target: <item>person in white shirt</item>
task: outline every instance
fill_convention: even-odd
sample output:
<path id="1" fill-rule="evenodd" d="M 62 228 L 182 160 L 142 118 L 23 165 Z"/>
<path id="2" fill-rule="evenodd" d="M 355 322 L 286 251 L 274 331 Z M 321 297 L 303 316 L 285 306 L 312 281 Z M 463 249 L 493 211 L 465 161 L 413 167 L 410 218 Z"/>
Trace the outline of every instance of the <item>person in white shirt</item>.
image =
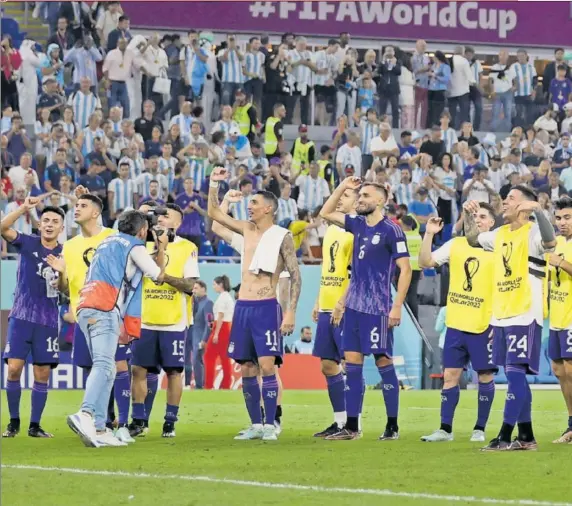
<path id="1" fill-rule="evenodd" d="M 314 89 L 316 97 L 316 117 L 321 125 L 330 125 L 334 120 L 333 116 L 336 106 L 336 90 L 334 80 L 338 70 L 338 63 L 336 55 L 340 46 L 336 39 L 330 39 L 326 48 L 314 53 L 314 63 L 317 69 L 314 75 Z M 332 113 L 332 117 L 328 119 L 328 113 Z"/>
<path id="2" fill-rule="evenodd" d="M 536 94 L 535 90 L 537 81 L 537 73 L 533 63 L 529 62 L 529 57 L 525 49 L 518 49 L 517 54 L 517 62 L 513 63 L 510 68 L 514 76 L 515 92 L 515 124 L 524 127 L 530 124 L 534 119 L 534 112 L 536 108 L 533 102 L 535 98 Z"/>
<path id="3" fill-rule="evenodd" d="M 128 162 L 124 161 L 119 164 L 118 171 L 118 178 L 113 179 L 108 186 L 108 199 L 109 215 L 111 219 L 117 219 L 119 211 L 123 211 L 129 208 L 133 209 L 138 201 L 137 194 L 137 186 L 135 182 L 129 178 L 130 166 Z"/>
<path id="4" fill-rule="evenodd" d="M 285 106 L 287 111 L 286 124 L 292 124 L 292 117 L 298 101 L 300 105 L 301 119 L 301 124 L 310 124 L 310 105 L 311 87 L 313 83 L 313 74 L 319 70 L 313 60 L 313 53 L 307 49 L 307 41 L 305 37 L 297 37 L 295 49 L 289 51 L 288 56 L 291 70 L 288 76 L 288 81 L 293 89 L 293 93 Z"/>
<path id="5" fill-rule="evenodd" d="M 352 130 L 348 135 L 348 142 L 340 147 L 336 156 L 336 167 L 341 181 L 345 178 L 345 170 L 346 166 L 351 165 L 354 167 L 356 176 L 360 177 L 362 174 L 362 152 L 360 146 L 360 141 L 359 134 Z"/>
<path id="6" fill-rule="evenodd" d="M 245 90 L 251 98 L 258 111 L 262 110 L 261 106 L 262 102 L 263 86 L 266 79 L 265 72 L 265 54 L 260 51 L 261 43 L 260 38 L 256 37 L 249 38 L 248 50 L 243 63 L 243 73 L 245 77 L 245 81 L 244 86 Z"/>
<path id="7" fill-rule="evenodd" d="M 471 47 L 465 46 L 465 56 L 470 64 L 471 75 L 470 88 L 470 100 L 473 104 L 474 110 L 474 114 L 473 123 L 475 131 L 479 131 L 481 126 L 481 121 L 483 108 L 482 99 L 482 93 L 480 87 L 480 81 L 483 70 L 480 61 L 475 56 L 475 50 Z"/>
<path id="8" fill-rule="evenodd" d="M 386 165 L 387 157 L 393 154 L 399 158 L 400 152 L 397 143 L 392 133 L 391 126 L 387 123 L 380 123 L 380 131 L 379 136 L 375 137 L 371 140 L 370 146 L 371 154 L 375 157 L 380 158 L 383 164 Z"/>
<path id="9" fill-rule="evenodd" d="M 229 105 L 225 105 L 221 107 L 221 119 L 215 122 L 211 130 L 211 135 L 219 131 L 223 132 L 225 136 L 225 140 L 228 138 L 230 130 L 233 128 L 239 128 L 238 124 L 233 120 L 233 108 Z"/>
<path id="10" fill-rule="evenodd" d="M 214 389 L 215 370 L 217 357 L 220 360 L 223 376 L 218 389 L 230 389 L 232 382 L 232 368 L 230 359 L 227 352 L 229 344 L 231 327 L 234 311 L 235 302 L 233 298 L 230 294 L 231 286 L 229 278 L 223 275 L 215 278 L 213 282 L 213 289 L 219 295 L 214 304 L 214 325 L 210 336 L 207 343 L 203 359 L 204 361 L 205 382 L 204 389 Z"/>
<path id="11" fill-rule="evenodd" d="M 515 78 L 514 72 L 508 65 L 508 51 L 503 49 L 499 53 L 499 62 L 491 67 L 489 75 L 489 84 L 492 86 L 494 99 L 492 117 L 492 131 L 508 131 L 511 129 L 514 98 L 514 87 L 513 82 Z"/>
<path id="12" fill-rule="evenodd" d="M 36 209 L 32 208 L 24 214 L 19 217 L 13 225 L 13 229 L 23 234 L 32 234 L 32 229 L 38 227 L 39 223 L 39 218 Z M 27 195 L 26 187 L 22 185 L 15 186 L 14 195 L 14 200 L 6 205 L 5 211 L 6 215 L 18 210 L 23 205 Z M 7 248 L 11 251 L 11 247 Z"/>
<path id="13" fill-rule="evenodd" d="M 142 101 L 150 99 L 154 101 L 158 111 L 161 108 L 163 103 L 163 95 L 154 91 L 155 81 L 158 77 L 166 77 L 169 64 L 167 55 L 163 48 L 159 46 L 160 37 L 156 32 L 150 38 L 146 49 L 143 54 L 143 62 L 146 72 L 142 77 L 142 88 L 143 92 Z"/>
<path id="14" fill-rule="evenodd" d="M 465 182 L 463 186 L 463 197 L 469 200 L 481 202 L 490 203 L 490 199 L 492 195 L 496 194 L 494 186 L 487 178 L 488 168 L 479 165 L 473 172 L 473 177 Z"/>
<path id="15" fill-rule="evenodd" d="M 301 333 L 300 338 L 293 343 L 292 350 L 293 353 L 311 355 L 313 351 L 312 335 L 312 331 L 310 327 L 306 326 L 301 329 Z"/>
<path id="16" fill-rule="evenodd" d="M 122 109 L 124 118 L 127 118 L 130 112 L 129 96 L 127 88 L 127 82 L 131 77 L 132 67 L 134 63 L 134 54 L 131 50 L 127 50 L 127 40 L 124 38 L 119 39 L 117 48 L 111 51 L 106 55 L 103 66 L 104 81 L 106 89 L 110 91 L 109 106 L 113 108 L 119 105 Z"/>
<path id="17" fill-rule="evenodd" d="M 415 93 L 416 79 L 411 67 L 411 58 L 408 56 L 402 64 L 401 73 L 398 79 L 400 88 L 401 124 L 401 129 L 412 130 L 415 128 Z"/>
<path id="18" fill-rule="evenodd" d="M 123 13 L 122 9 L 118 1 L 108 2 L 107 9 L 102 10 L 96 22 L 96 29 L 100 39 L 104 45 L 107 42 L 109 33 L 117 28 L 119 18 Z"/>
<path id="19" fill-rule="evenodd" d="M 462 45 L 455 48 L 455 53 L 452 58 L 451 69 L 452 70 L 451 77 L 448 101 L 448 105 L 451 116 L 452 127 L 459 130 L 461 123 L 470 121 L 470 85 L 473 79 L 469 61 L 465 58 L 465 49 Z M 457 107 L 460 111 L 457 115 Z"/>
<path id="20" fill-rule="evenodd" d="M 520 149 L 516 148 L 511 150 L 506 162 L 502 168 L 504 174 L 507 179 L 510 174 L 516 172 L 521 176 L 523 182 L 527 183 L 533 180 L 533 176 L 530 170 L 521 161 L 522 154 Z"/>
<path id="21" fill-rule="evenodd" d="M 319 176 L 319 165 L 315 162 L 311 162 L 308 175 L 302 175 L 297 178 L 295 184 L 299 187 L 298 206 L 299 209 L 304 209 L 312 212 L 317 208 L 323 205 L 325 200 L 330 196 L 330 190 L 326 180 Z"/>
<path id="22" fill-rule="evenodd" d="M 565 104 L 563 108 L 566 114 L 566 116 L 561 125 L 561 133 L 571 133 L 572 135 L 572 102 L 567 102 L 569 103 Z"/>
<path id="23" fill-rule="evenodd" d="M 39 187 L 40 187 L 38 176 L 35 170 L 31 168 L 32 160 L 32 155 L 26 151 L 20 158 L 20 165 L 10 168 L 8 172 L 8 176 L 12 184 L 13 188 L 20 186 L 25 186 L 25 175 L 31 171 L 34 176 L 34 184 Z"/>
<path id="24" fill-rule="evenodd" d="M 298 219 L 298 207 L 295 200 L 291 198 L 291 185 L 286 181 L 280 184 L 281 194 L 278 200 L 278 206 L 276 222 L 279 224 L 285 220 L 294 221 Z"/>
<path id="25" fill-rule="evenodd" d="M 237 44 L 236 35 L 232 34 L 227 36 L 227 47 L 219 51 L 217 57 L 222 66 L 221 81 L 221 103 L 224 105 L 230 105 L 235 97 L 236 92 L 241 86 L 244 80 L 242 65 L 245 57 L 241 50 Z"/>

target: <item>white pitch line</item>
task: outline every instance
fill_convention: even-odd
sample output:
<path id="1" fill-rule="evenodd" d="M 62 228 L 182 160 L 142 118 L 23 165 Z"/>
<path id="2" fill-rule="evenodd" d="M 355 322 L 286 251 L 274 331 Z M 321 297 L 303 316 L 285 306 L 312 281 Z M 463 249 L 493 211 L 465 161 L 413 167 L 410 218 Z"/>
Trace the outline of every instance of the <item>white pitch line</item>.
<path id="1" fill-rule="evenodd" d="M 20 465 L 2 464 L 1 468 L 29 471 L 57 472 L 70 474 L 104 476 L 146 479 L 160 479 L 196 482 L 203 482 L 261 488 L 290 490 L 323 493 L 399 497 L 417 500 L 427 500 L 474 503 L 519 506 L 572 506 L 572 503 L 540 501 L 525 499 L 508 499 L 480 498 L 472 496 L 458 496 L 421 493 L 400 492 L 380 489 L 330 487 L 284 483 L 261 482 L 193 475 L 169 475 L 145 473 L 134 473 L 119 471 L 94 470 L 73 468 L 49 467 L 26 465 Z"/>

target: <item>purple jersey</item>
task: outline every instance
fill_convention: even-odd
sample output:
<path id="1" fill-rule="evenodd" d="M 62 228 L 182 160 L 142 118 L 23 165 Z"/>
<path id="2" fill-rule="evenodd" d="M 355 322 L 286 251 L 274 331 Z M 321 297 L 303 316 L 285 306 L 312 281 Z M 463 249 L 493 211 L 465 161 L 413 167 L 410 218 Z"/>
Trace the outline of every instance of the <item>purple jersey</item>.
<path id="1" fill-rule="evenodd" d="M 354 243 L 352 263 L 352 273 L 346 303 L 346 307 L 363 313 L 379 315 L 388 315 L 392 305 L 391 282 L 395 266 L 395 260 L 404 257 L 409 257 L 405 236 L 400 227 L 385 216 L 377 225 L 371 227 L 367 225 L 365 217 L 346 215 L 345 220 L 345 230 L 354 235 Z"/>
<path id="2" fill-rule="evenodd" d="M 17 283 L 14 295 L 14 301 L 10 316 L 19 319 L 57 329 L 59 317 L 57 291 L 53 297 L 48 297 L 47 288 L 49 282 L 57 275 L 46 262 L 46 257 L 51 254 L 58 256 L 62 251 L 61 244 L 51 250 L 44 247 L 39 236 L 18 233 L 17 237 L 11 244 L 18 249 L 20 255 L 18 263 Z"/>

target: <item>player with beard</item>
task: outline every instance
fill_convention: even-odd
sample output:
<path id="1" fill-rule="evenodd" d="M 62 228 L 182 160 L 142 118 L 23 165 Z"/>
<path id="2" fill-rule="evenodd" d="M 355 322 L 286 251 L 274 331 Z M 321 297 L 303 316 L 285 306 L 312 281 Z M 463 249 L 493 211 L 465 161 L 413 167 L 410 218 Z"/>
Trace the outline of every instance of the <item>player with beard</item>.
<path id="1" fill-rule="evenodd" d="M 433 237 L 443 230 L 443 220 L 439 218 L 429 218 L 419 257 L 419 265 L 423 268 L 434 268 L 449 263 L 451 275 L 447 300 L 446 323 L 447 329 L 443 350 L 444 385 L 441 394 L 441 427 L 430 435 L 421 437 L 422 441 L 431 442 L 450 441 L 454 438 L 452 428 L 454 415 L 460 396 L 459 382 L 464 369 L 470 361 L 473 369 L 478 372 L 478 416 L 470 442 L 485 442 L 485 429 L 494 400 L 495 388 L 493 374 L 497 369 L 492 363 L 492 334 L 490 324 L 492 313 L 493 269 L 493 254 L 480 248 L 471 247 L 465 237 L 457 237 L 447 242 L 435 251 L 431 251 Z M 475 219 L 479 232 L 487 232 L 493 228 L 495 223 L 495 212 L 489 204 L 481 203 Z"/>
<path id="2" fill-rule="evenodd" d="M 549 320 L 550 326 L 549 349 L 549 356 L 552 361 L 552 367 L 555 374 L 558 378 L 568 411 L 568 426 L 560 438 L 553 442 L 558 444 L 572 443 L 572 198 L 564 197 L 555 203 L 556 214 L 555 218 L 557 227 L 561 235 L 557 237 L 555 252 L 548 257 L 549 269 L 549 293 L 550 309 Z"/>
<path id="3" fill-rule="evenodd" d="M 102 212 L 103 204 L 99 197 L 92 195 L 83 186 L 78 186 L 75 191 L 77 198 L 74 210 L 74 221 L 79 225 L 80 234 L 65 243 L 61 257 L 52 256 L 48 258 L 48 263 L 52 268 L 60 273 L 59 280 L 59 290 L 65 293 L 69 293 L 71 311 L 77 322 L 77 309 L 80 291 L 84 285 L 87 272 L 96 249 L 108 236 L 117 232 L 109 228 L 102 227 L 98 222 Z M 110 400 L 110 412 L 114 396 L 118 407 L 118 428 L 115 435 L 120 441 L 130 443 L 134 441 L 130 436 L 127 428 L 129 411 L 131 385 L 127 361 L 131 354 L 129 345 L 118 345 L 116 356 L 117 372 Z M 75 325 L 72 354 L 72 360 L 74 365 L 82 368 L 89 373 L 92 366 L 92 359 L 85 337 L 82 332 L 79 325 Z M 112 429 L 111 418 L 106 421 L 108 429 Z M 109 432 L 104 438 L 113 438 L 113 434 Z"/>
<path id="4" fill-rule="evenodd" d="M 46 260 L 49 255 L 60 255 L 61 246 L 58 242 L 58 235 L 63 231 L 65 215 L 61 209 L 49 206 L 44 208 L 40 215 L 39 236 L 20 233 L 11 228 L 17 220 L 28 213 L 40 203 L 39 198 L 27 197 L 20 207 L 3 218 L 0 227 L 2 237 L 16 248 L 20 254 L 14 300 L 8 322 L 6 346 L 3 357 L 7 364 L 6 394 L 10 416 L 10 421 L 2 437 L 14 437 L 20 432 L 20 419 L 21 377 L 28 355 L 32 356 L 34 380 L 31 397 L 31 415 L 28 433 L 30 437 L 50 438 L 54 435 L 44 431 L 40 424 L 42 414 L 47 401 L 48 385 L 51 369 L 57 367 L 59 360 L 57 291 L 52 284 L 55 280 L 56 275 Z"/>
<path id="5" fill-rule="evenodd" d="M 252 425 L 243 439 L 277 440 L 277 432 L 274 424 L 277 406 L 278 386 L 276 375 L 276 365 L 281 363 L 283 350 L 282 336 L 291 334 L 294 328 L 296 311 L 301 288 L 300 272 L 292 237 L 286 230 L 273 224 L 278 205 L 276 197 L 268 192 L 260 192 L 254 195 L 248 204 L 249 221 L 236 220 L 221 211 L 218 198 L 219 183 L 228 177 L 225 167 L 216 167 L 211 174 L 208 204 L 208 217 L 245 238 L 242 268 L 242 279 L 239 298 L 235 306 L 228 355 L 241 365 L 243 381 L 243 392 Z M 290 299 L 287 311 L 282 319 L 280 306 L 275 297 L 279 276 L 284 269 L 290 273 Z M 260 405 L 261 395 L 264 403 L 265 418 L 263 426 Z M 257 381 L 258 370 L 262 372 L 262 389 Z"/>
<path id="6" fill-rule="evenodd" d="M 531 414 L 532 406 L 532 395 L 526 374 L 538 375 L 539 369 L 544 309 L 545 254 L 553 249 L 556 244 L 554 229 L 538 202 L 535 192 L 525 185 L 517 185 L 511 189 L 503 203 L 503 217 L 506 224 L 493 231 L 480 233 L 474 217 L 479 212 L 480 204 L 474 200 L 464 203 L 464 221 L 465 233 L 469 245 L 493 252 L 494 259 L 493 290 L 493 312 L 492 325 L 494 329 L 493 354 L 493 364 L 505 367 L 508 384 L 502 427 L 498 435 L 482 451 L 537 450 L 537 444 L 534 437 Z M 512 433 L 518 421 L 518 436 L 511 443 Z M 536 223 L 531 222 L 533 216 Z"/>
<path id="7" fill-rule="evenodd" d="M 379 440 L 395 440 L 399 438 L 398 418 L 399 386 L 392 358 L 393 352 L 393 328 L 401 323 L 402 307 L 406 297 L 412 275 L 405 235 L 400 227 L 384 216 L 383 209 L 389 196 L 385 187 L 376 183 L 362 183 L 359 178 L 349 177 L 335 190 L 323 207 L 320 214 L 323 218 L 353 234 L 354 240 L 352 263 L 352 274 L 346 300 L 342 345 L 346 362 L 346 385 L 345 396 L 347 419 L 345 428 L 325 439 L 330 440 L 351 440 L 360 438 L 359 417 L 365 392 L 363 377 L 363 364 L 365 356 L 373 354 L 383 383 L 383 392 L 387 415 L 387 425 Z M 360 188 L 356 209 L 358 216 L 348 215 L 336 210 L 339 201 L 346 189 L 356 190 Z M 396 266 L 400 271 L 395 300 L 392 300 L 392 279 Z"/>
<path id="8" fill-rule="evenodd" d="M 313 320 L 317 323 L 316 336 L 314 344 L 313 355 L 321 358 L 321 369 L 327 382 L 328 392 L 334 415 L 334 423 L 325 429 L 313 435 L 315 437 L 323 438 L 337 433 L 345 427 L 346 419 L 345 396 L 345 381 L 341 365 L 343 357 L 342 338 L 343 323 L 342 318 L 345 307 L 346 294 L 349 284 L 354 235 L 333 224 L 328 227 L 323 240 L 322 253 L 323 260 L 319 293 L 312 315 Z M 336 211 L 346 214 L 354 214 L 358 195 L 356 189 L 346 189 L 337 204 Z"/>

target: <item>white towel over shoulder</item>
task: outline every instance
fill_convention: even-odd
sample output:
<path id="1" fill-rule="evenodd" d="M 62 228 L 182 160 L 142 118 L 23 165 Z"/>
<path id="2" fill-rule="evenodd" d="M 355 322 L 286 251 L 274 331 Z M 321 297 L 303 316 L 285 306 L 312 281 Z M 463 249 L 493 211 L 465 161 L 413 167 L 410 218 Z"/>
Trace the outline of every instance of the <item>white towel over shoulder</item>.
<path id="1" fill-rule="evenodd" d="M 290 232 L 286 229 L 273 224 L 262 236 L 254 254 L 251 263 L 248 270 L 258 275 L 260 271 L 271 273 L 276 272 L 280 250 L 284 237 Z"/>

